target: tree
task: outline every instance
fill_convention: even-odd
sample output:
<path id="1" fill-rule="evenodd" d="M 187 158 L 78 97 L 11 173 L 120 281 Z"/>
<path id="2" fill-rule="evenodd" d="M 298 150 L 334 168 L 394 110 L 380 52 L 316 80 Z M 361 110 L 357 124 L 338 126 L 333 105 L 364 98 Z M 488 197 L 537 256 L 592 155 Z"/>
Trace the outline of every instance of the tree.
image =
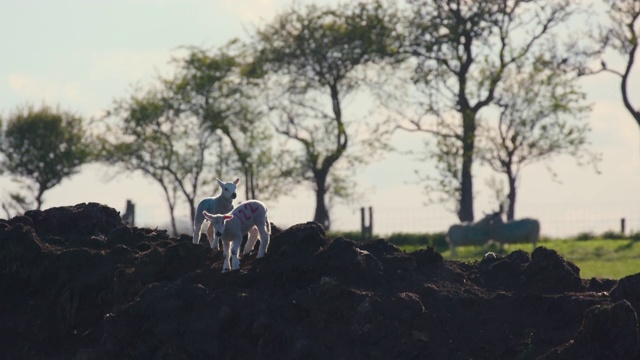
<path id="1" fill-rule="evenodd" d="M 229 145 L 233 158 L 228 161 L 229 170 L 237 172 L 244 182 L 245 199 L 261 199 L 265 200 L 278 197 L 285 191 L 291 179 L 287 150 L 279 150 L 277 161 L 273 145 L 273 132 L 264 119 L 264 114 L 260 112 L 256 99 L 259 91 L 255 81 L 244 75 L 247 59 L 245 46 L 233 39 L 224 49 L 213 55 L 204 49 L 189 47 L 187 56 L 177 61 L 178 69 L 177 80 L 172 83 L 173 91 L 180 106 L 194 116 L 200 119 L 205 129 L 225 139 L 225 144 Z"/>
<path id="2" fill-rule="evenodd" d="M 76 174 L 81 166 L 91 160 L 91 146 L 84 129 L 82 118 L 44 105 L 37 109 L 30 106 L 19 110 L 8 119 L 0 148 L 4 156 L 1 162 L 1 166 L 14 177 L 16 181 L 28 180 L 24 186 L 33 196 L 35 203 L 36 209 L 40 209 L 44 200 L 44 193 L 57 185 L 64 179 Z M 24 206 L 28 203 L 22 195 L 12 194 L 15 203 Z"/>
<path id="3" fill-rule="evenodd" d="M 202 190 L 208 186 L 217 189 L 215 178 L 242 169 L 238 177 L 244 175 L 252 181 L 246 195 L 258 196 L 260 191 L 268 192 L 268 185 L 280 180 L 270 172 L 276 163 L 265 141 L 269 138 L 252 106 L 249 93 L 250 85 L 244 81 L 241 73 L 242 65 L 235 55 L 229 53 L 223 48 L 213 54 L 198 48 L 187 48 L 185 56 L 175 58 L 176 70 L 174 76 L 167 78 L 160 78 L 157 86 L 145 92 L 139 91 L 128 99 L 118 101 L 108 117 L 114 121 L 103 138 L 105 160 L 112 164 L 119 164 L 127 171 L 141 171 L 159 184 L 163 189 L 170 213 L 173 230 L 177 234 L 175 213 L 182 200 L 187 205 L 193 220 L 196 201 L 205 196 Z M 255 181 L 258 169 L 271 176 L 268 180 Z M 269 195 L 278 194 L 273 190 Z"/>
<path id="4" fill-rule="evenodd" d="M 362 154 L 346 150 L 365 145 L 365 141 L 354 141 L 351 122 L 345 115 L 343 107 L 344 99 L 355 92 L 364 82 L 366 65 L 379 62 L 388 55 L 393 31 L 380 2 L 367 3 L 343 6 L 333 9 L 309 6 L 302 10 L 293 9 L 280 15 L 257 34 L 257 52 L 253 72 L 265 77 L 270 110 L 278 117 L 275 122 L 277 132 L 296 144 L 300 151 L 296 158 L 301 179 L 312 184 L 315 195 L 315 207 L 314 220 L 329 229 L 331 225 L 327 199 L 332 195 L 344 197 L 345 193 L 340 193 L 340 185 L 349 180 L 339 169 L 347 163 L 355 165 L 366 161 Z M 376 137 L 375 130 L 365 132 L 372 138 Z M 367 151 L 371 155 L 376 150 L 370 146 Z M 385 142 L 380 138 L 379 146 Z"/>
<path id="5" fill-rule="evenodd" d="M 620 88 L 624 105 L 640 127 L 640 110 L 632 104 L 629 94 L 629 90 L 630 76 L 633 69 L 638 48 L 638 39 L 640 35 L 640 3 L 636 0 L 604 0 L 609 7 L 608 14 L 611 21 L 610 27 L 601 38 L 603 46 L 616 52 L 627 61 L 622 71 L 616 70 L 607 65 L 604 59 L 601 63 L 601 71 L 610 73 L 620 77 Z"/>
<path id="6" fill-rule="evenodd" d="M 495 171 L 505 175 L 508 187 L 506 216 L 508 220 L 514 220 L 517 195 L 517 183 L 523 167 L 532 163 L 545 160 L 565 153 L 579 159 L 586 157 L 592 162 L 597 162 L 597 157 L 586 149 L 589 127 L 584 117 L 590 110 L 585 101 L 587 95 L 576 86 L 578 78 L 558 69 L 543 54 L 516 62 L 516 66 L 505 71 L 502 83 L 497 89 L 495 103 L 500 109 L 496 125 L 489 124 L 480 129 L 479 158 Z"/>
<path id="7" fill-rule="evenodd" d="M 179 201 L 178 194 L 188 193 L 192 201 L 199 187 L 203 185 L 202 175 L 205 169 L 212 169 L 218 166 L 206 153 L 221 140 L 203 128 L 198 119 L 186 116 L 169 101 L 171 97 L 164 88 L 142 91 L 128 99 L 120 100 L 108 115 L 113 121 L 102 136 L 103 148 L 103 159 L 108 163 L 121 166 L 124 171 L 140 171 L 155 181 L 162 187 L 169 209 L 173 233 L 177 235 L 177 226 L 175 218 L 175 211 Z M 191 214 L 193 220 L 193 208 Z"/>
<path id="8" fill-rule="evenodd" d="M 498 85 L 502 82 L 505 71 L 545 42 L 554 40 L 554 30 L 564 23 L 578 11 L 578 1 L 572 0 L 551 1 L 545 0 L 477 1 L 443 0 L 407 0 L 409 12 L 404 30 L 406 41 L 405 54 L 409 54 L 414 65 L 413 80 L 419 93 L 424 95 L 421 112 L 424 116 L 413 117 L 401 128 L 430 134 L 436 137 L 436 157 L 441 178 L 437 186 L 447 196 L 455 200 L 458 218 L 462 221 L 474 221 L 472 167 L 475 159 L 476 131 L 479 125 L 478 114 L 493 102 Z"/>

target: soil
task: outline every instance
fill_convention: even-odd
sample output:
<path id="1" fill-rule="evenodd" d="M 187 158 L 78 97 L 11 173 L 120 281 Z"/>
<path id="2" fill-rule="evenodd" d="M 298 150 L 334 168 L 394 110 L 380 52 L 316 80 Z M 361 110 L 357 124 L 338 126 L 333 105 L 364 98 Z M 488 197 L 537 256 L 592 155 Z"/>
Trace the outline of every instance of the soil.
<path id="1" fill-rule="evenodd" d="M 222 273 L 222 252 L 210 249 L 206 240 L 194 246 L 191 236 L 171 237 L 165 230 L 127 227 L 115 209 L 93 203 L 35 211 L 0 222 L 0 352 L 7 359 L 475 359 L 640 359 L 640 339 L 637 313 L 640 308 L 640 273 L 620 279 L 581 279 L 579 268 L 552 250 L 540 246 L 531 253 L 517 251 L 504 256 L 489 254 L 480 262 L 447 261 L 431 247 L 408 254 L 383 239 L 364 242 L 328 237 L 321 226 L 311 222 L 280 229 L 274 223 L 268 255 L 256 260 L 255 252 L 241 259 L 241 270 Z"/>

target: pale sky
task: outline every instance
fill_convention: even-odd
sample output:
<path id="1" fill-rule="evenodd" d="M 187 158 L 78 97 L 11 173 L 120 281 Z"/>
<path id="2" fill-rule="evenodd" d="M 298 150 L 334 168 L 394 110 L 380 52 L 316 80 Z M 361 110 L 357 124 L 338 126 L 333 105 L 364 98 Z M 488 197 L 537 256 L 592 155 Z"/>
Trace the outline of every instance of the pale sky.
<path id="1" fill-rule="evenodd" d="M 1 0 L 0 5 L 0 28 L 2 52 L 0 63 L 0 116 L 6 118 L 16 107 L 27 103 L 55 105 L 88 118 L 98 116 L 112 105 L 114 100 L 129 95 L 133 85 L 150 85 L 156 74 L 170 71 L 169 60 L 180 46 L 191 45 L 214 49 L 235 37 L 246 38 L 255 26 L 270 19 L 291 4 L 292 0 L 112 0 L 108 1 L 72 0 Z M 584 231 L 600 232 L 619 229 L 620 218 L 627 218 L 627 230 L 640 231 L 640 129 L 622 105 L 617 79 L 609 74 L 584 79 L 582 84 L 594 106 L 590 116 L 592 149 L 602 154 L 601 175 L 588 166 L 579 167 L 572 158 L 558 158 L 547 164 L 539 164 L 523 169 L 515 216 L 539 218 L 543 234 L 554 236 L 572 235 Z M 431 170 L 410 157 L 395 154 L 362 169 L 357 177 L 358 191 L 366 195 L 352 204 L 337 204 L 332 211 L 334 230 L 360 230 L 360 206 L 372 206 L 374 210 L 374 232 L 381 235 L 397 232 L 428 232 L 443 231 L 458 220 L 451 211 L 440 205 L 425 205 L 426 198 L 420 185 L 415 183 L 415 169 Z M 108 180 L 106 168 L 91 164 L 45 194 L 44 208 L 88 202 L 103 203 L 123 212 L 127 198 L 136 203 L 137 226 L 168 228 L 169 219 L 168 210 L 158 185 L 138 175 Z M 312 219 L 315 204 L 312 193 L 306 188 L 295 189 L 296 195 L 268 203 L 271 221 L 282 227 Z M 475 167 L 476 217 L 493 210 L 494 202 L 485 182 L 488 172 L 480 167 Z M 421 134 L 396 134 L 393 143 L 405 148 L 419 145 L 426 138 Z M 6 177 L 0 177 L 1 197 L 15 186 Z M 640 105 L 640 82 L 636 75 L 631 97 Z M 548 164 L 557 172 L 560 182 L 553 181 L 546 168 Z M 182 208 L 180 222 L 189 223 L 188 210 Z M 296 0 L 301 4 L 335 2 L 329 1 Z M 226 180 L 237 177 L 229 173 Z M 615 64 L 615 59 L 608 59 L 609 64 Z"/>

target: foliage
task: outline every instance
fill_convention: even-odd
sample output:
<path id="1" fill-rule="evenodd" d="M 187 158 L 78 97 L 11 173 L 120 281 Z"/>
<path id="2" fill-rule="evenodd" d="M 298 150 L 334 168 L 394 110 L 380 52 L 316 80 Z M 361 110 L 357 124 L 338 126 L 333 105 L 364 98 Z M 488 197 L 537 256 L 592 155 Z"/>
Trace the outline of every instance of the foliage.
<path id="1" fill-rule="evenodd" d="M 618 232 L 610 230 L 603 232 L 601 236 L 602 239 L 620 239 L 624 238 L 624 236 Z"/>
<path id="2" fill-rule="evenodd" d="M 311 184 L 316 194 L 316 208 L 313 220 L 330 229 L 330 219 L 327 203 L 327 196 L 346 197 L 350 192 L 339 191 L 348 187 L 348 178 L 340 170 L 351 169 L 367 160 L 364 154 L 372 155 L 376 147 L 368 147 L 361 155 L 346 151 L 354 147 L 350 122 L 344 114 L 343 103 L 346 96 L 352 94 L 362 85 L 365 65 L 379 62 L 392 51 L 387 45 L 393 31 L 385 17 L 381 2 L 376 2 L 342 6 L 334 9 L 310 5 L 302 10 L 292 9 L 280 15 L 257 34 L 255 62 L 248 72 L 256 77 L 263 77 L 267 102 L 276 119 L 275 124 L 277 132 L 294 143 L 299 151 L 296 157 L 300 179 Z M 384 138 L 368 144 L 384 145 Z M 319 102 L 319 98 L 325 98 L 325 105 Z M 372 138 L 377 133 L 370 132 Z"/>
<path id="3" fill-rule="evenodd" d="M 19 109 L 8 119 L 0 146 L 0 150 L 4 156 L 1 162 L 1 166 L 14 177 L 16 181 L 27 180 L 24 186 L 29 194 L 33 195 L 36 208 L 41 209 L 44 193 L 57 185 L 64 179 L 76 174 L 81 166 L 91 160 L 91 146 L 84 129 L 82 119 L 70 113 L 44 105 L 37 109 L 31 106 Z M 21 194 L 12 194 L 13 202 L 21 207 L 28 203 Z"/>
<path id="4" fill-rule="evenodd" d="M 582 232 L 577 235 L 576 234 L 575 240 L 582 241 L 586 241 L 591 240 L 597 238 L 596 234 L 592 232 Z"/>

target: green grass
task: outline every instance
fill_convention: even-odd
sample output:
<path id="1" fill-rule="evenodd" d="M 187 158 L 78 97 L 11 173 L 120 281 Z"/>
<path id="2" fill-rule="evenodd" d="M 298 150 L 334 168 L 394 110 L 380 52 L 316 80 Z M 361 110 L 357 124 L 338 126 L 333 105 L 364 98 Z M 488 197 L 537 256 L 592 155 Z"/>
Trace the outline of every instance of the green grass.
<path id="1" fill-rule="evenodd" d="M 588 241 L 570 240 L 550 240 L 539 242 L 537 246 L 543 246 L 556 251 L 566 259 L 576 264 L 580 269 L 580 277 L 588 279 L 593 277 L 617 279 L 640 272 L 640 242 L 627 239 L 593 239 Z M 533 249 L 532 244 L 518 244 L 506 245 L 504 250 L 500 250 L 498 246 L 492 244 L 485 251 L 480 247 L 467 246 L 457 248 L 457 256 L 452 259 L 466 261 L 480 260 L 486 251 L 491 251 L 502 254 L 507 254 L 517 250 L 523 250 L 531 253 Z M 413 243 L 399 245 L 405 252 L 411 252 L 426 246 Z M 451 259 L 450 250 L 440 248 L 439 252 L 447 259 Z"/>

